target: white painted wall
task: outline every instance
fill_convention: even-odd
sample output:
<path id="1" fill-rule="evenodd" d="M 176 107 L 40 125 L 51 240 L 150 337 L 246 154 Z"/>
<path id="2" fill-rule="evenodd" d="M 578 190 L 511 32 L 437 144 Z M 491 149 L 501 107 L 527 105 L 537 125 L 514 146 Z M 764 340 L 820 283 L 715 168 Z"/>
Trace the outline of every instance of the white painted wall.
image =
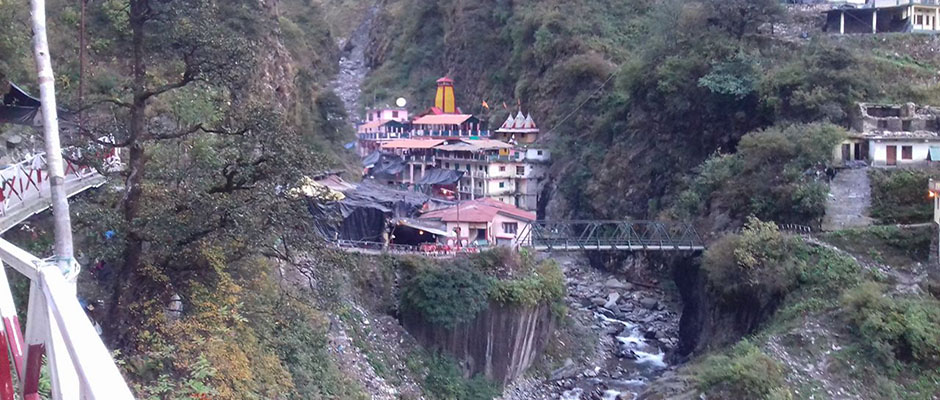
<path id="1" fill-rule="evenodd" d="M 887 166 L 887 146 L 897 146 L 897 165 L 901 166 L 905 165 L 920 164 L 926 162 L 930 146 L 940 146 L 940 143 L 934 142 L 926 142 L 922 141 L 871 141 L 869 145 L 869 158 L 874 166 Z M 906 160 L 903 159 L 902 146 L 912 146 L 912 160 Z"/>

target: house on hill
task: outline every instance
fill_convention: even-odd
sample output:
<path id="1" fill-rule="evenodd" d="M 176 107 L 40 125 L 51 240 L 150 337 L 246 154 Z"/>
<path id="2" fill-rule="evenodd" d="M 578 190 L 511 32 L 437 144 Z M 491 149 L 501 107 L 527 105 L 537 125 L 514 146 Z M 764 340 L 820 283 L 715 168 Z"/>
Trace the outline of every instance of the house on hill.
<path id="1" fill-rule="evenodd" d="M 837 146 L 833 155 L 836 165 L 844 165 L 850 161 L 863 161 L 875 167 L 924 166 L 934 163 L 940 155 L 940 109 L 929 106 L 918 106 L 912 103 L 902 104 L 882 104 L 860 103 L 853 111 L 851 117 L 851 130 L 848 138 Z"/>
<path id="2" fill-rule="evenodd" d="M 524 227 L 537 219 L 535 214 L 505 203 L 489 198 L 483 198 L 475 200 L 463 202 L 455 206 L 428 212 L 420 216 L 420 220 L 435 221 L 445 224 L 447 233 L 454 232 L 453 239 L 458 239 L 463 246 L 472 243 L 481 246 L 489 245 L 510 246 L 517 246 L 526 245 L 528 238 L 522 236 Z"/>
<path id="3" fill-rule="evenodd" d="M 841 34 L 860 33 L 904 32 L 927 33 L 940 33 L 940 3 L 936 0 L 867 0 L 862 3 L 856 1 L 843 3 L 826 12 L 826 23 L 824 30 L 828 32 L 836 32 Z"/>

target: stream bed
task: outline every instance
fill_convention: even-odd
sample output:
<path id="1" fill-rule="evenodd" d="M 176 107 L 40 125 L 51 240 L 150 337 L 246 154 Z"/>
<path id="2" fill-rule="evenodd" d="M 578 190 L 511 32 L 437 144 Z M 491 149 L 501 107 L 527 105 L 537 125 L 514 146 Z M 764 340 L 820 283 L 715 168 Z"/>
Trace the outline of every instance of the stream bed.
<path id="1" fill-rule="evenodd" d="M 669 369 L 668 356 L 678 343 L 679 302 L 661 289 L 656 282 L 630 283 L 625 275 L 592 268 L 585 259 L 575 255 L 554 256 L 565 272 L 568 292 L 568 314 L 571 322 L 587 329 L 580 339 L 593 346 L 593 350 L 576 360 L 566 359 L 563 366 L 553 371 L 548 379 L 527 378 L 508 386 L 501 400 L 548 400 L 611 400 L 634 399 L 648 387 L 649 383 Z"/>

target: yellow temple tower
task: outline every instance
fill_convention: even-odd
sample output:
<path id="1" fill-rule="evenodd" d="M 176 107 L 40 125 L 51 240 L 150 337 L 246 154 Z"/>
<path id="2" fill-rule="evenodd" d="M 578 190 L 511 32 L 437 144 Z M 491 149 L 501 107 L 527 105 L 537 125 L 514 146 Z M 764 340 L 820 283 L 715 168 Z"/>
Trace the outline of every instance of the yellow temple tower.
<path id="1" fill-rule="evenodd" d="M 454 89 L 454 81 L 446 76 L 437 81 L 437 90 L 435 98 L 435 107 L 445 114 L 452 114 L 456 113 L 456 105 Z"/>

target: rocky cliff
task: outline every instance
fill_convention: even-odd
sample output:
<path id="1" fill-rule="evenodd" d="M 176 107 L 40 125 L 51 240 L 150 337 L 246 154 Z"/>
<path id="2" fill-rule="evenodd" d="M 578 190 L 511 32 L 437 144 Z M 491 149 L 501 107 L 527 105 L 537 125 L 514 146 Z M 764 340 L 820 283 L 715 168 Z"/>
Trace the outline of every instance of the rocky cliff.
<path id="1" fill-rule="evenodd" d="M 459 324 L 450 329 L 428 323 L 416 315 L 404 315 L 402 321 L 406 329 L 425 347 L 444 351 L 459 360 L 465 372 L 471 376 L 481 374 L 491 380 L 505 384 L 521 376 L 529 368 L 545 346 L 555 328 L 555 321 L 549 306 L 544 305 L 533 307 L 507 306 L 491 302 L 488 308 L 479 314 L 471 322 Z"/>

